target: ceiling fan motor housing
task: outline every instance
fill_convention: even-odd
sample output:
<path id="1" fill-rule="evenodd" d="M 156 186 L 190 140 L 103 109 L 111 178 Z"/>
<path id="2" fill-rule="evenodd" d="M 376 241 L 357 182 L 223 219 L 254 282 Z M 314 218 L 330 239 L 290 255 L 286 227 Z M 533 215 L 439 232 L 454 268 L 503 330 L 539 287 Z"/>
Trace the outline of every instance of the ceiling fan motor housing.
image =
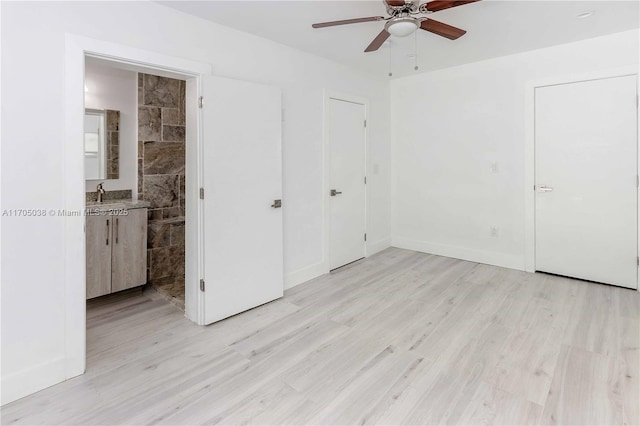
<path id="1" fill-rule="evenodd" d="M 392 16 L 396 15 L 400 13 L 416 13 L 420 6 L 420 0 L 404 1 L 406 0 L 382 0 L 385 4 L 388 14 Z"/>

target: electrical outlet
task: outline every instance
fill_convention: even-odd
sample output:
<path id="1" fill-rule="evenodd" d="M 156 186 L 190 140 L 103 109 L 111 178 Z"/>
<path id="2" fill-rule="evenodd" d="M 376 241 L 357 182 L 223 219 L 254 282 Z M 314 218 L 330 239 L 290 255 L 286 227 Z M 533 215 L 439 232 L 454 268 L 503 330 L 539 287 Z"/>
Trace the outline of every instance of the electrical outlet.
<path id="1" fill-rule="evenodd" d="M 498 237 L 499 233 L 499 229 L 496 225 L 490 227 L 490 236 L 493 237 Z"/>
<path id="2" fill-rule="evenodd" d="M 495 174 L 497 174 L 499 171 L 499 166 L 497 162 L 492 162 L 490 166 L 490 171 Z"/>

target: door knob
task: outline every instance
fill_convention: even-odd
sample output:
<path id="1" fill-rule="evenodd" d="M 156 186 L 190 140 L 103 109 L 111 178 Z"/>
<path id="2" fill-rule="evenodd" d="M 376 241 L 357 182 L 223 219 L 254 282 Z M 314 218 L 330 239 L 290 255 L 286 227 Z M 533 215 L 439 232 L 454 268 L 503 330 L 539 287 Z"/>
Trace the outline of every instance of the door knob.
<path id="1" fill-rule="evenodd" d="M 538 186 L 537 187 L 537 191 L 540 192 L 549 192 L 553 191 L 553 188 L 545 186 L 546 185 L 540 185 Z"/>
<path id="2" fill-rule="evenodd" d="M 278 200 L 274 200 L 274 204 L 271 205 L 272 208 L 280 208 L 282 207 L 282 203 L 280 199 L 276 199 Z"/>
<path id="3" fill-rule="evenodd" d="M 335 196 L 343 193 L 334 189 L 331 189 L 330 192 L 330 196 Z"/>

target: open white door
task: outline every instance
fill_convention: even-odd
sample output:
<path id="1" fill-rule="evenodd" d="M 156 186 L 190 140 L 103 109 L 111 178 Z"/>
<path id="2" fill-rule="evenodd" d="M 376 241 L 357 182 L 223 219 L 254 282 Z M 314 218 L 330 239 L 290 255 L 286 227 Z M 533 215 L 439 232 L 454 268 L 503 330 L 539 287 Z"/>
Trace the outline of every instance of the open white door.
<path id="1" fill-rule="evenodd" d="M 204 199 L 203 211 L 204 247 L 204 323 L 209 324 L 279 298 L 283 296 L 283 233 L 282 210 L 279 206 L 282 192 L 281 127 L 281 93 L 280 88 L 216 77 L 205 77 L 203 81 L 203 151 L 202 156 Z"/>
<path id="2" fill-rule="evenodd" d="M 636 76 L 626 76 L 536 88 L 535 97 L 535 163 L 536 195 L 535 204 L 536 270 L 632 288 L 637 287 L 637 141 Z"/>

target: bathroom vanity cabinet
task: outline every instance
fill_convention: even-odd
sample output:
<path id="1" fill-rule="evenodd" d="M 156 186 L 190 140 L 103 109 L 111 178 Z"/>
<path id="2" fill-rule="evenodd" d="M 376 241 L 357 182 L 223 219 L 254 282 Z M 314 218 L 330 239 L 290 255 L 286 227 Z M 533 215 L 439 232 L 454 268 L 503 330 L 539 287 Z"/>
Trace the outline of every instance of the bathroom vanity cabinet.
<path id="1" fill-rule="evenodd" d="M 147 208 L 126 208 L 126 214 L 109 214 L 110 209 L 105 209 L 98 214 L 86 215 L 86 298 L 89 299 L 146 284 L 147 250 Z M 112 211 L 121 211 L 120 207 Z"/>

